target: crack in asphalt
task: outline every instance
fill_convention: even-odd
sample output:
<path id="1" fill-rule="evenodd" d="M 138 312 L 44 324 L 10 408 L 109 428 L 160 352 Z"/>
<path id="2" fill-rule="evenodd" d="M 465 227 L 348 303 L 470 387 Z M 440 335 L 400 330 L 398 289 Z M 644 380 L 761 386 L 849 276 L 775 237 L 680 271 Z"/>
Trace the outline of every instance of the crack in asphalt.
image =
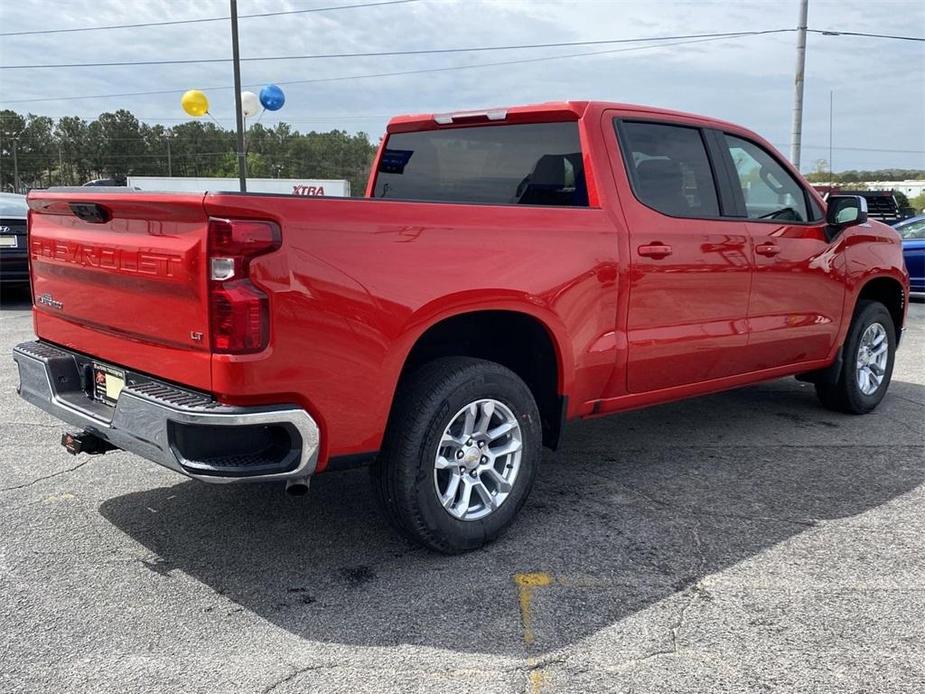
<path id="1" fill-rule="evenodd" d="M 527 659 L 527 663 L 523 666 L 517 666 L 508 670 L 513 672 L 521 671 L 528 673 L 532 671 L 548 667 L 554 665 L 561 665 L 566 663 L 567 659 L 567 655 L 548 655 L 541 657 L 531 657 Z M 505 671 L 503 668 L 498 671 Z"/>
<path id="2" fill-rule="evenodd" d="M 293 680 L 297 677 L 307 672 L 323 669 L 326 666 L 318 665 L 307 666 L 299 668 L 290 665 L 291 671 L 288 675 L 270 684 L 262 690 L 262 694 L 268 694 L 283 685 Z"/>
<path id="3" fill-rule="evenodd" d="M 415 669 L 414 672 L 435 674 L 452 673 L 478 673 L 497 674 L 520 673 L 529 677 L 530 674 L 548 667 L 558 665 L 565 665 L 568 659 L 567 655 L 551 655 L 539 658 L 528 658 L 524 664 L 511 667 L 483 668 L 473 667 L 467 667 L 452 669 L 439 668 L 429 669 Z M 261 694 L 270 694 L 282 686 L 294 680 L 307 672 L 340 668 L 346 666 L 337 662 L 337 664 L 319 664 L 300 667 L 289 664 L 290 672 L 262 688 Z M 356 669 L 371 671 L 379 670 L 379 667 L 365 667 L 361 665 L 351 666 L 347 665 Z M 530 684 L 528 679 L 528 692 Z"/>
<path id="4" fill-rule="evenodd" d="M 679 642 L 679 635 L 684 626 L 684 622 L 688 611 L 698 598 L 707 591 L 698 580 L 687 592 L 685 603 L 679 611 L 677 618 L 668 631 L 670 638 L 670 646 L 653 651 L 641 657 L 628 659 L 621 664 L 618 669 L 622 670 L 663 656 L 674 656 L 679 654 L 682 648 Z"/>
<path id="5" fill-rule="evenodd" d="M 873 414 L 884 418 L 890 421 L 900 425 L 909 430 L 915 432 L 921 431 L 921 427 L 916 427 L 915 425 L 911 424 L 891 415 L 884 411 L 875 411 Z"/>
<path id="6" fill-rule="evenodd" d="M 922 402 L 908 397 L 894 392 L 888 392 L 889 397 L 893 397 L 901 399 L 911 403 L 916 404 L 921 406 L 925 406 L 925 402 Z"/>
<path id="7" fill-rule="evenodd" d="M 29 487 L 40 482 L 70 473 L 75 471 L 90 463 L 92 460 L 85 460 L 70 468 L 47 475 L 39 477 L 23 484 L 0 488 L 0 492 L 4 492 L 17 490 Z"/>
<path id="8" fill-rule="evenodd" d="M 678 618 L 670 630 L 671 636 L 672 654 L 676 654 L 680 651 L 679 640 L 679 635 L 684 625 L 684 622 L 688 611 L 702 594 L 706 593 L 706 589 L 702 585 L 702 581 L 697 581 L 687 592 L 686 601 L 679 612 Z"/>
<path id="9" fill-rule="evenodd" d="M 517 666 L 507 670 L 511 672 L 521 672 L 525 677 L 525 681 L 523 690 L 524 694 L 539 694 L 544 688 L 546 668 L 553 665 L 565 665 L 567 658 L 564 654 L 539 658 L 528 657 L 525 666 Z"/>
<path id="10" fill-rule="evenodd" d="M 656 451 L 685 450 L 715 450 L 727 452 L 734 452 L 744 450 L 787 449 L 806 450 L 873 449 L 920 449 L 922 444 L 888 442 L 868 444 L 809 443 L 805 444 L 758 444 L 730 442 L 726 444 L 673 444 L 627 447 L 621 448 L 620 452 L 625 458 L 628 454 L 645 453 L 650 454 Z M 589 448 L 587 453 L 605 456 L 611 450 L 598 448 Z M 627 464 L 625 460 L 615 458 L 611 461 Z"/>
<path id="11" fill-rule="evenodd" d="M 739 514 L 702 509 L 680 505 L 675 505 L 652 496 L 633 486 L 617 480 L 612 480 L 613 483 L 647 501 L 654 507 L 682 512 L 694 518 L 701 516 L 716 517 L 737 520 L 747 520 L 763 522 L 774 522 L 797 525 L 804 527 L 815 527 L 818 523 L 818 519 L 796 519 L 745 514 Z"/>

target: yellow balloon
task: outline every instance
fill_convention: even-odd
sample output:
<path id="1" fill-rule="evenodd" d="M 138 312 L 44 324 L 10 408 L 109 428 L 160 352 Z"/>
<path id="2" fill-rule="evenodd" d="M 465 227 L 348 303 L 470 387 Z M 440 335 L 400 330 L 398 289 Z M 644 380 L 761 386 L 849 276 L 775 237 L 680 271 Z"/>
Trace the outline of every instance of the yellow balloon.
<path id="1" fill-rule="evenodd" d="M 181 105 L 184 111 L 190 116 L 198 118 L 206 114 L 209 108 L 207 96 L 202 91 L 196 90 L 189 90 L 182 95 L 181 100 Z"/>

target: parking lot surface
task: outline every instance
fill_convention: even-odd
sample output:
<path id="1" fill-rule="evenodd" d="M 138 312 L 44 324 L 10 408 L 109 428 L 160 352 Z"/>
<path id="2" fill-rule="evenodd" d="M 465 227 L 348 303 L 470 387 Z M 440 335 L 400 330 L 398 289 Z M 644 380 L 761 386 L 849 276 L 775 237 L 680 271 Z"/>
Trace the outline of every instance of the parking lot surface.
<path id="1" fill-rule="evenodd" d="M 671 692 L 925 692 L 925 304 L 913 304 L 889 394 L 875 414 L 856 418 L 822 410 L 809 386 L 791 379 L 574 425 L 559 452 L 546 452 L 534 491 L 515 526 L 498 542 L 480 552 L 448 558 L 411 546 L 394 534 L 376 511 L 364 470 L 321 475 L 306 498 L 289 498 L 279 485 L 205 486 L 123 452 L 72 458 L 59 444 L 61 425 L 16 397 L 12 345 L 33 336 L 26 296 L 5 294 L 0 320 L 0 691 L 239 692 Z"/>

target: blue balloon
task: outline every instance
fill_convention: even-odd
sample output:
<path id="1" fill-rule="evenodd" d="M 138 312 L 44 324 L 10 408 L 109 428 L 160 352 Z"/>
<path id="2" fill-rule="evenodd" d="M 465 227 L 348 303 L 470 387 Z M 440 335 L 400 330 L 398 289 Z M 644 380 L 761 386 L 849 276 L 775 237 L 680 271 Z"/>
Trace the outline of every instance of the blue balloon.
<path id="1" fill-rule="evenodd" d="M 281 88 L 274 84 L 269 84 L 261 89 L 259 96 L 260 101 L 264 108 L 270 111 L 276 111 L 282 108 L 285 102 L 285 96 Z"/>

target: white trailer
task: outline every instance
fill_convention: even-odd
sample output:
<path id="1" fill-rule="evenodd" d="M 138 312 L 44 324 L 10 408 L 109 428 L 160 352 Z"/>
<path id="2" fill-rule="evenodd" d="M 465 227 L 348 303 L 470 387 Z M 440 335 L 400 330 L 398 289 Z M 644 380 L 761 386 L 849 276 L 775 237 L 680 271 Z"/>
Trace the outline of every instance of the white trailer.
<path id="1" fill-rule="evenodd" d="M 287 194 L 302 196 L 319 196 L 350 197 L 350 182 L 343 179 L 307 179 L 247 178 L 247 192 Z M 168 177 L 128 176 L 127 187 L 144 191 L 197 192 L 239 191 L 239 182 L 237 178 L 199 177 Z"/>

